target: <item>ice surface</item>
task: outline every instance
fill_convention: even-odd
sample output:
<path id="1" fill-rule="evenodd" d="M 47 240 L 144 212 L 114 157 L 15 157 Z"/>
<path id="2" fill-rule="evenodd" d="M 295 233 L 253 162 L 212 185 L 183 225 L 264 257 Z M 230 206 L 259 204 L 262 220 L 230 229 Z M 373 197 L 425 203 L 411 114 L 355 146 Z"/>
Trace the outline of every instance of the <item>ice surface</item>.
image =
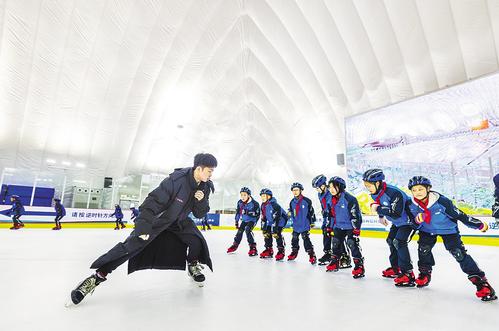
<path id="1" fill-rule="evenodd" d="M 383 239 L 360 238 L 366 261 L 366 278 L 356 280 L 351 277 L 350 269 L 334 273 L 326 273 L 323 267 L 310 265 L 303 249 L 295 262 L 278 262 L 247 257 L 247 245 L 244 240 L 236 254 L 228 255 L 224 252 L 232 242 L 234 231 L 214 230 L 206 233 L 214 264 L 214 273 L 207 272 L 207 280 L 204 288 L 195 287 L 183 271 L 139 271 L 127 277 L 125 266 L 120 267 L 80 305 L 72 309 L 63 307 L 70 291 L 79 281 L 90 274 L 89 266 L 92 261 L 128 235 L 130 230 L 116 231 L 105 229 L 64 229 L 59 232 L 41 229 L 25 229 L 17 231 L 0 230 L 0 330 L 256 330 L 499 330 L 499 302 L 484 303 L 475 297 L 474 289 L 453 258 L 444 249 L 443 244 L 437 244 L 434 251 L 437 264 L 430 287 L 422 289 L 393 287 L 392 281 L 379 276 L 381 270 L 388 266 L 388 247 Z M 492 285 L 499 289 L 499 247 L 468 246 L 468 251 L 486 272 Z M 311 235 L 319 258 L 321 252 L 321 235 Z M 416 243 L 410 243 L 412 255 L 416 261 Z M 256 233 L 260 252 L 263 241 L 260 233 Z M 285 232 L 286 238 L 289 252 L 290 234 Z"/>

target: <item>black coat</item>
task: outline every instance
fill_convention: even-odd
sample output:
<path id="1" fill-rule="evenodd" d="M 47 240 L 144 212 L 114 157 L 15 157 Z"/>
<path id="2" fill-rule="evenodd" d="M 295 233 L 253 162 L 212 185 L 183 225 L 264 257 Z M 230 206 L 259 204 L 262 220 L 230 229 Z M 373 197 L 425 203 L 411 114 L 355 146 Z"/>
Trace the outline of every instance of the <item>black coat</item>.
<path id="1" fill-rule="evenodd" d="M 196 218 L 201 218 L 209 212 L 209 195 L 214 189 L 211 181 L 204 183 L 197 184 L 193 176 L 193 168 L 177 169 L 165 179 L 161 183 L 157 188 L 150 193 L 139 208 L 139 215 L 136 220 L 135 229 L 126 240 L 100 257 L 90 267 L 96 269 L 102 268 L 106 270 L 106 266 L 117 265 L 129 259 L 128 273 L 144 269 L 168 269 L 185 270 L 186 266 L 187 246 L 178 239 L 174 233 L 180 231 L 186 234 L 194 234 L 201 240 L 203 248 L 198 262 L 204 263 L 213 271 L 207 243 L 199 230 L 188 216 L 192 212 Z M 200 202 L 194 198 L 194 193 L 199 190 L 203 191 L 205 196 Z M 137 237 L 146 234 L 150 236 L 146 242 Z M 175 223 L 175 231 L 167 231 Z"/>

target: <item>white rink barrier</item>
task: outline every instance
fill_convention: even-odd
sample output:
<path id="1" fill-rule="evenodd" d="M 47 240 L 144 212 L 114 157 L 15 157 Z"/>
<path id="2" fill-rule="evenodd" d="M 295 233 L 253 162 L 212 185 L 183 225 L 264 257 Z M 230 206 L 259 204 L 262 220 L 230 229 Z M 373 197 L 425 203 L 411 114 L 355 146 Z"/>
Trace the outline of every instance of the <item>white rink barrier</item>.
<path id="1" fill-rule="evenodd" d="M 117 219 L 111 215 L 114 211 L 114 209 L 88 209 L 66 208 L 66 216 L 61 221 L 61 223 L 74 223 L 83 222 L 87 223 L 96 222 L 113 222 Z M 56 214 L 53 207 L 37 207 L 25 206 L 25 214 L 21 216 L 21 221 L 28 223 L 53 223 Z M 11 205 L 0 205 L 0 222 L 12 222 L 11 217 L 6 215 L 6 212 L 11 209 Z M 126 209 L 122 210 L 124 216 L 123 219 L 124 222 L 130 221 L 131 215 L 131 211 Z"/>

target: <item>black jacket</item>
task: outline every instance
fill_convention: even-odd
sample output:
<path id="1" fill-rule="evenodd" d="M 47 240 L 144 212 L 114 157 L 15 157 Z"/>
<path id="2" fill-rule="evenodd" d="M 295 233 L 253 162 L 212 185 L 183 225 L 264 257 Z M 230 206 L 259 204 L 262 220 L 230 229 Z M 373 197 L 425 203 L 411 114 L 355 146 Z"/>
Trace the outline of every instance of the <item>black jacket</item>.
<path id="1" fill-rule="evenodd" d="M 152 229 L 153 224 L 158 222 L 169 223 L 187 220 L 190 212 L 197 218 L 202 218 L 210 211 L 209 198 L 210 192 L 214 190 L 213 183 L 210 181 L 197 184 L 193 176 L 193 168 L 183 168 L 177 169 L 159 184 L 160 185 L 150 193 L 139 208 L 139 215 L 136 220 L 135 231 L 137 235 L 150 234 Z M 203 191 L 205 196 L 200 202 L 194 198 L 194 193 L 199 190 Z"/>
<path id="2" fill-rule="evenodd" d="M 193 168 L 177 169 L 160 183 L 159 187 L 150 193 L 139 208 L 139 215 L 136 220 L 135 230 L 131 235 L 139 236 L 143 234 L 148 234 L 152 237 L 148 240 L 148 245 L 139 253 L 135 255 L 129 260 L 128 267 L 129 274 L 137 270 L 150 269 L 170 269 L 185 270 L 185 265 L 187 248 L 168 228 L 176 223 L 183 233 L 188 233 L 196 236 L 201 240 L 202 250 L 199 261 L 213 270 L 212 263 L 206 241 L 201 233 L 194 223 L 188 216 L 191 211 L 197 219 L 204 217 L 210 209 L 209 204 L 209 198 L 210 192 L 214 192 L 214 187 L 212 181 L 204 182 L 197 184 L 193 176 Z M 194 193 L 199 190 L 204 191 L 204 198 L 200 201 L 194 198 Z M 99 263 L 95 263 L 96 267 L 106 262 L 106 258 Z"/>

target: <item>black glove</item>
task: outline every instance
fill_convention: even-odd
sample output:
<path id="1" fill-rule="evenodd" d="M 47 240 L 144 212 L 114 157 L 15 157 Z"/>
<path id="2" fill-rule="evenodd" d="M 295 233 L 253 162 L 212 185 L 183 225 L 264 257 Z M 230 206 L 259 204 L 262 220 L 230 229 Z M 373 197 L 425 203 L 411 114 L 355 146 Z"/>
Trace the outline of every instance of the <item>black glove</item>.
<path id="1" fill-rule="evenodd" d="M 152 232 L 152 225 L 153 221 L 152 221 L 154 216 L 150 217 L 146 217 L 148 218 L 141 217 L 137 218 L 135 222 L 135 227 L 134 234 L 142 238 L 143 235 L 150 235 Z"/>

